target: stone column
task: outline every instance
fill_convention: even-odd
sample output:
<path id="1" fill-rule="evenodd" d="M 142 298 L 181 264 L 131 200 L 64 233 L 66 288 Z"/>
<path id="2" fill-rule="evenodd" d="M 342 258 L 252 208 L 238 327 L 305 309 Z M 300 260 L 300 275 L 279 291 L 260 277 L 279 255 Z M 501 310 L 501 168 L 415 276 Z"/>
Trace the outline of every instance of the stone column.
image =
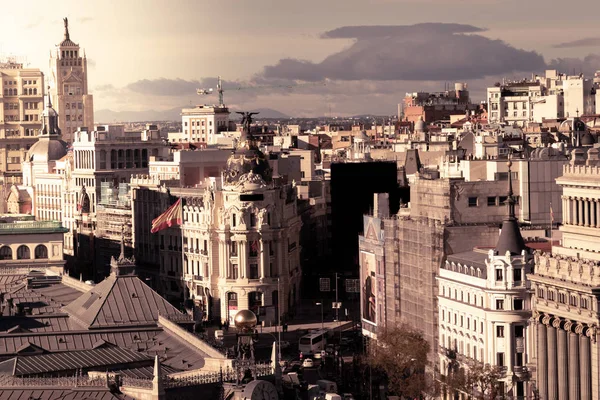
<path id="1" fill-rule="evenodd" d="M 557 330 L 557 350 L 558 388 L 558 399 L 563 400 L 569 400 L 568 368 L 567 339 L 567 332 L 563 329 L 560 328 L 560 320 L 556 319 L 554 325 Z"/>
<path id="2" fill-rule="evenodd" d="M 580 197 L 578 200 L 577 198 L 578 208 L 578 225 L 584 225 L 583 214 L 583 201 Z"/>
<path id="3" fill-rule="evenodd" d="M 590 345 L 590 339 L 582 333 L 579 337 L 580 372 L 581 382 L 580 380 L 581 392 L 581 399 L 583 400 L 592 399 L 591 380 Z"/>
<path id="4" fill-rule="evenodd" d="M 547 399 L 548 374 L 547 371 L 548 366 L 547 351 L 548 347 L 547 340 L 547 326 L 540 322 L 536 323 L 537 337 L 537 377 L 539 394 L 541 399 Z"/>
<path id="5" fill-rule="evenodd" d="M 571 324 L 569 321 L 565 326 L 566 329 L 569 325 L 569 347 L 568 351 L 569 355 L 569 398 L 572 400 L 580 400 L 579 369 L 579 336 L 575 333 L 570 331 Z"/>
<path id="6" fill-rule="evenodd" d="M 570 199 L 570 210 L 572 223 L 573 225 L 577 225 L 579 221 L 578 218 L 578 209 L 577 204 L 578 206 L 578 201 L 576 198 L 572 197 Z"/>
<path id="7" fill-rule="evenodd" d="M 600 227 L 600 203 L 598 199 L 594 199 L 595 203 L 596 207 L 595 206 L 596 216 L 596 222 L 595 227 Z"/>
<path id="8" fill-rule="evenodd" d="M 557 378 L 558 380 L 557 361 L 557 350 L 556 329 L 552 325 L 548 325 L 547 328 L 548 355 L 548 388 L 547 399 L 557 399 L 558 391 L 558 385 Z"/>
<path id="9" fill-rule="evenodd" d="M 589 207 L 590 203 L 588 199 L 586 198 L 587 199 L 583 199 L 584 211 L 584 226 L 589 227 L 590 225 L 590 212 Z"/>
<path id="10" fill-rule="evenodd" d="M 259 241 L 260 253 L 258 259 L 259 264 L 260 272 L 259 278 L 263 279 L 266 277 L 265 268 L 265 253 L 267 249 L 265 245 L 264 240 L 260 239 Z M 264 305 L 264 300 L 263 303 Z"/>
<path id="11" fill-rule="evenodd" d="M 572 223 L 570 217 L 570 200 L 567 196 L 563 196 L 563 208 L 562 206 L 563 214 L 563 220 L 565 224 L 570 224 Z"/>

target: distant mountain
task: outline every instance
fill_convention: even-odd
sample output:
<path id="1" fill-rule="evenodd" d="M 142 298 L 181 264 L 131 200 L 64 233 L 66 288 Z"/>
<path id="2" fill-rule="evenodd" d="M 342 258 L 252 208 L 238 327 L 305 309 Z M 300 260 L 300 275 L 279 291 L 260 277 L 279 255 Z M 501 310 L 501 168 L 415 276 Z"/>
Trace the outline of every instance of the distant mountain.
<path id="1" fill-rule="evenodd" d="M 181 121 L 181 108 L 189 108 L 189 105 L 162 111 L 151 110 L 135 111 L 116 111 L 105 109 L 94 111 L 96 122 L 101 123 L 128 122 L 157 121 Z M 265 108 L 251 109 L 260 113 L 259 118 L 283 119 L 287 119 L 291 117 L 276 110 Z M 236 110 L 232 110 L 231 119 L 237 119 L 238 115 L 234 113 Z"/>
<path id="2" fill-rule="evenodd" d="M 268 108 L 258 108 L 256 109 L 251 109 L 247 111 L 259 112 L 259 115 L 254 118 L 259 119 L 263 118 L 274 119 L 288 119 L 291 117 L 276 110 Z"/>

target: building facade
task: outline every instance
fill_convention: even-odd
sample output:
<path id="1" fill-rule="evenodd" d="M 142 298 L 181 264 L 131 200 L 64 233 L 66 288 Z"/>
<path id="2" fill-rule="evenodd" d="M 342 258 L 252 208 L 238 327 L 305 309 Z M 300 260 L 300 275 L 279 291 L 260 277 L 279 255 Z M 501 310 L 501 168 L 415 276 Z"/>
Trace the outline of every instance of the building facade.
<path id="1" fill-rule="evenodd" d="M 184 108 L 182 111 L 182 133 L 169 134 L 169 141 L 176 142 L 202 143 L 211 144 L 217 144 L 216 136 L 221 132 L 229 130 L 229 111 L 227 107 L 223 106 L 216 106 L 200 105 L 193 108 Z"/>
<path id="2" fill-rule="evenodd" d="M 585 153 L 581 150 L 573 150 L 571 164 L 564 167 L 562 176 L 556 180 L 563 189 L 563 224 L 560 229 L 563 236 L 562 243 L 553 246 L 551 252 L 537 252 L 535 263 L 535 272 L 528 277 L 532 284 L 532 300 L 533 316 L 531 324 L 536 333 L 536 356 L 531 365 L 537 369 L 536 385 L 541 399 L 600 399 L 600 349 L 597 339 L 597 332 L 600 321 L 598 294 L 600 280 L 597 271 L 600 258 L 600 188 L 597 181 L 600 174 L 600 160 L 598 149 L 592 148 Z"/>
<path id="3" fill-rule="evenodd" d="M 268 323 L 276 323 L 280 315 L 293 310 L 299 298 L 299 287 L 301 278 L 300 257 L 300 236 L 301 222 L 297 208 L 297 195 L 295 185 L 283 184 L 273 180 L 272 171 L 264 155 L 249 138 L 229 159 L 221 182 L 215 179 L 207 182 L 202 199 L 187 201 L 183 208 L 184 268 L 184 276 L 188 291 L 207 318 L 215 318 L 232 322 L 235 315 L 240 309 L 250 309 Z"/>
<path id="4" fill-rule="evenodd" d="M 68 142 L 72 142 L 75 132 L 79 128 L 85 127 L 91 130 L 94 125 L 93 97 L 88 91 L 88 74 L 87 59 L 84 51 L 74 42 L 70 38 L 68 19 L 64 17 L 64 39 L 51 54 L 50 58 L 51 78 L 51 92 L 56 109 L 59 115 L 59 125 L 63 131 L 63 139 Z"/>
<path id="5" fill-rule="evenodd" d="M 0 98 L 2 98 L 2 107 L 0 107 L 0 172 L 0 178 L 5 185 L 18 184 L 22 183 L 22 171 L 21 164 L 24 160 L 28 150 L 37 140 L 37 135 L 42 123 L 40 114 L 44 107 L 43 99 L 44 91 L 44 74 L 38 69 L 23 68 L 23 64 L 12 60 L 5 62 L 0 62 Z"/>

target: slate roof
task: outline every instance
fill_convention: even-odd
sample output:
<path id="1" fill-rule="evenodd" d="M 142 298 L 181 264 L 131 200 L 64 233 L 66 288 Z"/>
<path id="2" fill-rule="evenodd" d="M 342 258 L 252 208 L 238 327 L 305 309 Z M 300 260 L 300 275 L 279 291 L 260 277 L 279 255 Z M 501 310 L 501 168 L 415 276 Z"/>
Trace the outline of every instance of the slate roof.
<path id="1" fill-rule="evenodd" d="M 96 344 L 101 340 L 111 343 L 119 347 L 141 352 L 151 356 L 161 356 L 162 363 L 178 370 L 195 369 L 204 367 L 204 359 L 210 356 L 191 346 L 159 327 L 135 328 L 133 329 L 118 329 L 71 331 L 51 333 L 32 333 L 0 334 L 0 357 L 13 356 L 18 354 L 19 349 L 25 348 L 29 343 L 49 352 L 61 352 L 93 349 Z"/>
<path id="2" fill-rule="evenodd" d="M 451 263 L 460 264 L 464 266 L 474 267 L 475 269 L 480 268 L 481 272 L 481 278 L 486 280 L 487 276 L 487 268 L 485 262 L 486 258 L 488 257 L 488 253 L 480 250 L 472 250 L 474 251 L 469 251 L 455 254 L 447 256 L 447 261 Z M 466 275 L 470 275 L 470 272 L 460 272 Z"/>
<path id="3" fill-rule="evenodd" d="M 132 397 L 120 394 L 114 394 L 110 392 L 108 388 L 99 390 L 93 389 L 76 388 L 72 389 L 54 389 L 42 388 L 28 389 L 4 389 L 0 390 L 0 400 L 54 400 L 58 399 L 63 400 L 84 400 L 89 399 L 98 400 L 133 400 Z"/>
<path id="4" fill-rule="evenodd" d="M 83 326 L 88 329 L 112 327 L 155 325 L 159 314 L 182 314 L 174 307 L 136 276 L 130 276 L 126 275 L 120 276 L 111 275 L 103 281 L 68 305 L 63 307 L 63 311 L 68 313 L 70 317 L 75 319 Z"/>
<path id="5" fill-rule="evenodd" d="M 29 356 L 18 356 L 0 363 L 0 373 L 8 374 L 16 376 L 34 375 L 54 372 L 69 371 L 80 369 L 102 368 L 110 369 L 109 366 L 121 366 L 129 364 L 140 363 L 153 365 L 153 358 L 145 354 L 117 347 L 113 345 L 89 350 L 42 354 Z"/>

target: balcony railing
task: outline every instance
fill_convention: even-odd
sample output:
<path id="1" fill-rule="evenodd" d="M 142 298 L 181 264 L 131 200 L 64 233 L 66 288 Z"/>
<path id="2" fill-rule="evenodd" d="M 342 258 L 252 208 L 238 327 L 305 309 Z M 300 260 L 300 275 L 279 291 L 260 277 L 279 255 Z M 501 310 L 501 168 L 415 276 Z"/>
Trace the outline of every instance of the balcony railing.
<path id="1" fill-rule="evenodd" d="M 4 223 L 0 224 L 0 234 L 7 234 L 30 233 L 43 233 L 51 231 L 59 233 L 63 233 L 67 231 L 66 229 L 62 227 L 62 223 L 59 221 L 29 221 L 25 222 Z"/>

